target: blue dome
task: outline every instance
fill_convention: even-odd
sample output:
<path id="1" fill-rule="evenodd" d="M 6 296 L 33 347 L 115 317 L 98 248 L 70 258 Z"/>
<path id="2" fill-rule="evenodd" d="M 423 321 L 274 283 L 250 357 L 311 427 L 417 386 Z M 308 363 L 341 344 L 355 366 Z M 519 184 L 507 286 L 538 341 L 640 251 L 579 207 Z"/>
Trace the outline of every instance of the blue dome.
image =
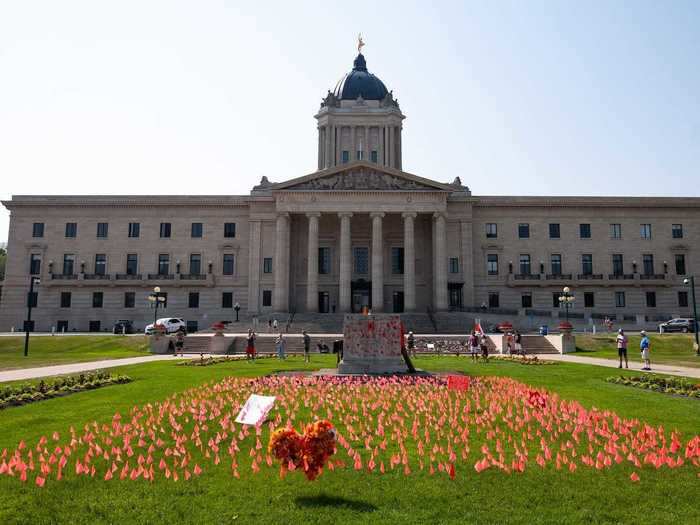
<path id="1" fill-rule="evenodd" d="M 388 91 L 384 84 L 378 77 L 368 72 L 365 59 L 362 54 L 358 54 L 354 61 L 352 71 L 346 74 L 337 84 L 334 91 L 334 95 L 339 99 L 344 100 L 355 100 L 360 96 L 366 100 L 382 100 L 387 95 Z"/>

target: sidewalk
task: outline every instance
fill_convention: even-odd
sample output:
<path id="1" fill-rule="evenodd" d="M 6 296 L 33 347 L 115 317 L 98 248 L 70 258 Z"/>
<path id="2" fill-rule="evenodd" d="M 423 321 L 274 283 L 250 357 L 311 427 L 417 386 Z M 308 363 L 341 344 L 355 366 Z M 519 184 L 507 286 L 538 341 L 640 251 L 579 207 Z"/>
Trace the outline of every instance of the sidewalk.
<path id="1" fill-rule="evenodd" d="M 128 365 L 145 363 L 163 360 L 173 360 L 173 355 L 153 355 L 149 356 L 106 360 L 85 362 L 23 369 L 0 371 L 0 383 L 4 382 L 39 378 L 43 377 L 78 373 L 82 372 Z"/>
<path id="2" fill-rule="evenodd" d="M 686 377 L 696 378 L 700 379 L 700 368 L 685 367 L 673 365 L 655 364 L 652 360 L 652 371 L 641 371 L 642 363 L 629 361 L 629 371 L 633 370 L 642 373 L 655 373 Z M 618 360 L 590 357 L 585 357 L 568 354 L 561 355 L 557 354 L 539 354 L 538 358 L 544 360 L 549 360 L 592 365 L 613 368 L 618 370 L 619 362 Z"/>

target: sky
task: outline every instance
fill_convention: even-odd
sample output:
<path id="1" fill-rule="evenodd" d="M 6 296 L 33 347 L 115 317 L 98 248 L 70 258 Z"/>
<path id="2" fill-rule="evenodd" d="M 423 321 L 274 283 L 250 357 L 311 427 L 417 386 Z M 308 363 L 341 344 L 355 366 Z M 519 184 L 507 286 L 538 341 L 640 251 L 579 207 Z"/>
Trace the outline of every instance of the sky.
<path id="1" fill-rule="evenodd" d="M 624 2 L 382 1 L 322 2 L 146 1 L 97 2 L 0 0 L 0 199 L 16 194 L 245 194 L 265 175 L 274 182 L 312 173 L 317 167 L 317 134 L 314 115 L 322 98 L 352 66 L 359 31 L 363 33 L 368 70 L 381 78 L 398 99 L 405 116 L 403 135 L 403 166 L 406 171 L 443 182 L 459 176 L 475 195 L 697 195 L 700 159 L 700 2 Z M 0 210 L 0 242 L 7 239 L 9 213 Z"/>

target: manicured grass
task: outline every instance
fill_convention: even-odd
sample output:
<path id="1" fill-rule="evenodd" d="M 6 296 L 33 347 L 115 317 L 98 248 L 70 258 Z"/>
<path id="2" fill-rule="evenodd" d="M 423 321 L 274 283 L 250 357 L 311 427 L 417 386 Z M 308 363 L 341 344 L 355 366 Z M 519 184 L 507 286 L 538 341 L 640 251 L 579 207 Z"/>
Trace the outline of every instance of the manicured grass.
<path id="1" fill-rule="evenodd" d="M 27 368 L 80 362 L 141 356 L 148 355 L 148 346 L 145 336 L 115 336 L 111 335 L 79 336 L 59 335 L 55 336 L 30 336 L 29 356 L 24 357 L 24 336 L 14 336 L 0 337 L 0 370 Z"/>
<path id="2" fill-rule="evenodd" d="M 280 481 L 277 469 L 264 466 L 258 475 L 242 467 L 240 480 L 234 478 L 225 460 L 218 467 L 210 466 L 201 477 L 187 481 L 119 481 L 69 477 L 65 481 L 48 483 L 44 489 L 0 476 L 0 523 L 260 523 L 601 523 L 605 522 L 664 523 L 696 523 L 700 521 L 698 502 L 700 479 L 691 467 L 669 470 L 640 469 L 641 483 L 630 483 L 627 472 L 580 469 L 573 473 L 531 467 L 521 474 L 509 475 L 490 469 L 480 474 L 462 465 L 456 480 L 416 471 L 406 478 L 399 470 L 380 475 L 346 469 L 324 473 L 318 482 L 308 483 L 295 473 Z M 118 368 L 117 372 L 130 375 L 135 382 L 10 409 L 0 412 L 0 448 L 15 447 L 22 438 L 31 443 L 57 429 L 64 436 L 70 426 L 80 427 L 89 421 L 108 422 L 116 411 L 127 417 L 131 406 L 157 401 L 186 388 L 228 376 L 256 376 L 284 369 L 305 369 L 301 358 L 291 358 L 284 362 L 264 358 L 255 363 L 237 362 L 204 367 L 181 367 L 170 361 Z M 583 365 L 525 366 L 508 362 L 472 363 L 468 358 L 418 357 L 415 365 L 428 370 L 461 370 L 471 374 L 509 376 L 532 385 L 543 386 L 567 398 L 579 400 L 584 406 L 612 409 L 625 418 L 639 418 L 652 424 L 680 430 L 686 439 L 700 430 L 700 401 L 669 396 L 607 383 L 603 379 L 617 371 Z M 332 367 L 335 356 L 315 356 L 311 368 Z"/>
<path id="3" fill-rule="evenodd" d="M 700 367 L 700 357 L 697 357 L 693 348 L 694 340 L 694 334 L 649 334 L 651 345 L 651 352 L 652 368 L 654 363 L 693 367 Z M 584 356 L 618 359 L 618 355 L 615 338 L 617 333 L 610 334 L 586 335 L 576 335 L 577 352 Z M 629 339 L 628 348 L 628 360 L 641 363 L 641 357 L 639 349 L 640 339 L 638 334 L 627 334 Z"/>

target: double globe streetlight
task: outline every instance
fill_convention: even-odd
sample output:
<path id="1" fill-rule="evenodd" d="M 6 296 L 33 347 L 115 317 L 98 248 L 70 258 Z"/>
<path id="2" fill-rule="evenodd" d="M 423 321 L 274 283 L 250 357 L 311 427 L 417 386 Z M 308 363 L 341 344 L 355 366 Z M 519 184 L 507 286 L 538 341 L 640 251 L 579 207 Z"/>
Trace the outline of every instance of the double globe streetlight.
<path id="1" fill-rule="evenodd" d="M 153 288 L 153 292 L 148 296 L 148 300 L 153 304 L 154 310 L 154 329 L 157 319 L 157 312 L 159 307 L 165 303 L 166 299 L 166 293 L 160 291 L 162 290 L 157 286 Z"/>
<path id="2" fill-rule="evenodd" d="M 567 286 L 563 288 L 562 293 L 559 297 L 559 302 L 560 306 L 564 306 L 566 313 L 566 320 L 568 323 L 569 315 L 569 309 L 572 305 L 576 297 L 571 293 L 571 289 Z"/>
<path id="3" fill-rule="evenodd" d="M 696 298 L 695 289 L 695 279 L 693 275 L 689 277 L 684 279 L 683 283 L 691 288 L 691 294 L 693 306 L 693 331 L 695 335 L 695 347 L 696 355 L 700 356 L 700 341 L 698 331 L 698 319 Z"/>

